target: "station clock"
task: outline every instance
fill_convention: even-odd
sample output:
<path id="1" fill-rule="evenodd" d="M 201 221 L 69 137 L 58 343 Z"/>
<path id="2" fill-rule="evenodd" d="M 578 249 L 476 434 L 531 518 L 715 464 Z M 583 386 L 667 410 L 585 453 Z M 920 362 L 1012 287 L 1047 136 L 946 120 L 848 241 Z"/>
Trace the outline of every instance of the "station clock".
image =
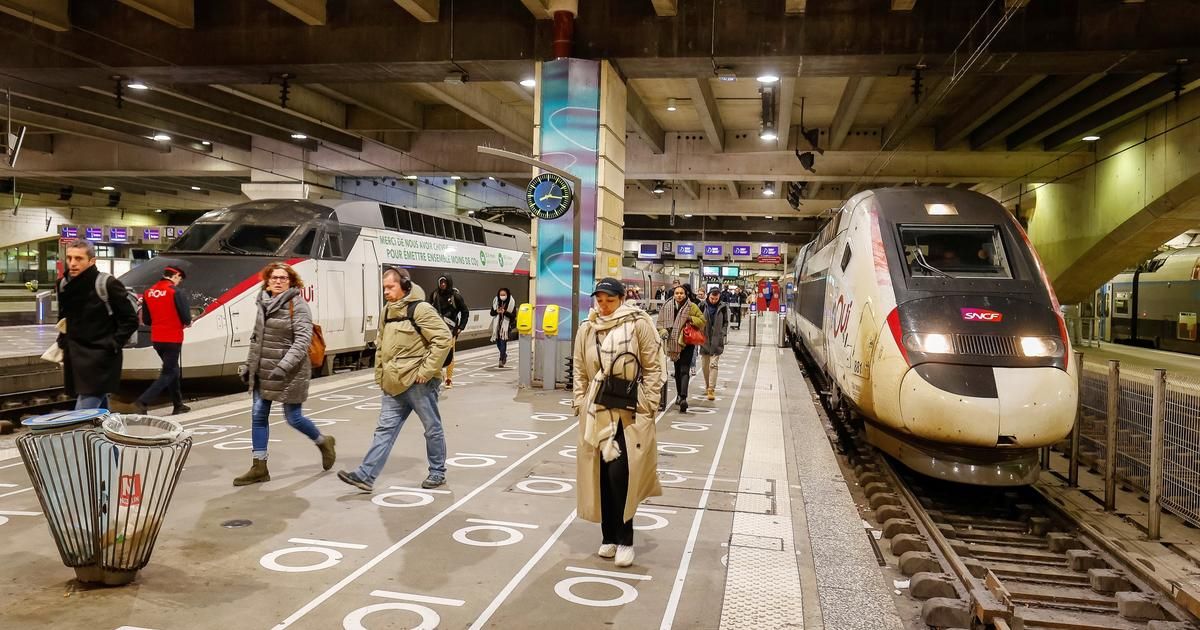
<path id="1" fill-rule="evenodd" d="M 562 217 L 571 207 L 573 195 L 569 182 L 559 175 L 551 173 L 542 173 L 531 179 L 527 187 L 526 196 L 527 208 L 531 217 L 553 220 Z"/>

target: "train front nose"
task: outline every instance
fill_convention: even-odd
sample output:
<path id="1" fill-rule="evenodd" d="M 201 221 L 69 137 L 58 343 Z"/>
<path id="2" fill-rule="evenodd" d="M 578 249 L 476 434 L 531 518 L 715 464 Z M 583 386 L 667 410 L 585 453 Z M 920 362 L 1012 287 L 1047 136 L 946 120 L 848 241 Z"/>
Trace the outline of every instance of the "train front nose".
<path id="1" fill-rule="evenodd" d="M 938 363 L 924 363 L 911 368 L 902 379 L 900 407 L 906 429 L 916 437 L 968 447 L 995 447 L 1036 448 L 1055 443 L 1069 433 L 1075 418 L 1077 395 L 1073 374 L 1055 367 L 1028 367 L 1016 368 Z"/>

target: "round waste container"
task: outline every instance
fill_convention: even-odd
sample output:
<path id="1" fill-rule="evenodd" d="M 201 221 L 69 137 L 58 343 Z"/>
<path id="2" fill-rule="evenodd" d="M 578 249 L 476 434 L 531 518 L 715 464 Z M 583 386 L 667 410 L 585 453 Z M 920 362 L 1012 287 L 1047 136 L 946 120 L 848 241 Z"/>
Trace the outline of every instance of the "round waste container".
<path id="1" fill-rule="evenodd" d="M 106 409 L 88 409 L 48 414 L 26 419 L 21 423 L 31 431 L 17 439 L 17 445 L 46 518 L 50 530 L 65 566 L 76 568 L 77 577 L 82 581 L 96 581 L 98 574 L 96 565 L 95 508 L 91 477 L 92 467 L 89 463 L 89 436 L 96 435 L 96 427 L 110 415 Z"/>
<path id="2" fill-rule="evenodd" d="M 32 430 L 17 442 L 65 565 L 74 568 L 79 581 L 117 585 L 130 583 L 148 562 L 191 445 L 191 438 L 181 425 L 168 419 L 142 415 L 109 414 L 106 410 L 85 410 L 32 418 L 23 423 Z"/>

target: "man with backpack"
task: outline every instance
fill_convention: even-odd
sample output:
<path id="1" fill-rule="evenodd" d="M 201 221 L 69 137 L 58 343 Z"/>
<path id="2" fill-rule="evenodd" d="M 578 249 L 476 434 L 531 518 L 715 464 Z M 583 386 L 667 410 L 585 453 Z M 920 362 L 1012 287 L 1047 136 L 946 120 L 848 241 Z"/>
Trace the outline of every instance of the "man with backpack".
<path id="1" fill-rule="evenodd" d="M 387 302 L 382 319 L 383 323 L 377 339 L 375 378 L 383 393 L 380 416 L 369 448 L 361 465 L 354 472 L 338 471 L 339 479 L 366 492 L 371 492 L 375 481 L 383 470 L 399 432 L 409 415 L 415 411 L 424 425 L 429 474 L 421 485 L 427 489 L 444 485 L 446 478 L 446 448 L 438 404 L 441 369 L 451 351 L 453 340 L 451 331 L 434 307 L 424 301 L 424 292 L 403 269 L 389 268 L 383 273 L 383 293 Z"/>
<path id="2" fill-rule="evenodd" d="M 185 328 L 191 325 L 190 305 L 185 293 L 177 288 L 186 277 L 183 269 L 167 265 L 163 270 L 162 279 L 143 293 L 142 321 L 151 328 L 151 342 L 162 362 L 160 376 L 134 403 L 138 412 L 144 414 L 148 412 L 148 407 L 161 393 L 169 391 L 173 404 L 172 416 L 190 411 L 190 407 L 184 404 L 181 391 L 180 357 Z"/>
<path id="3" fill-rule="evenodd" d="M 60 319 L 65 319 L 65 332 L 59 334 L 57 344 L 63 350 L 64 388 L 68 395 L 77 396 L 76 409 L 108 408 L 108 395 L 119 388 L 122 366 L 122 348 L 137 330 L 137 296 L 128 292 L 120 281 L 95 267 L 95 247 L 86 240 L 76 240 L 66 244 L 66 272 L 58 285 L 58 305 Z"/>
<path id="4" fill-rule="evenodd" d="M 452 278 L 448 274 L 438 278 L 438 286 L 430 300 L 450 331 L 454 341 L 467 325 L 470 317 L 470 312 L 460 292 L 454 287 Z M 453 344 L 445 373 L 445 385 L 447 389 L 451 388 L 454 367 Z"/>

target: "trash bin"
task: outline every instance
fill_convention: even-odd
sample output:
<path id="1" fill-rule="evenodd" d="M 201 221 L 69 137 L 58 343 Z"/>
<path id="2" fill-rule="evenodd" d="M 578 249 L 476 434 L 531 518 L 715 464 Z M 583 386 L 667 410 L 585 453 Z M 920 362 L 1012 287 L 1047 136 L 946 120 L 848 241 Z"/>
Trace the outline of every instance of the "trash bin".
<path id="1" fill-rule="evenodd" d="M 95 564 L 94 509 L 89 479 L 88 438 L 108 415 L 104 409 L 91 409 L 48 414 L 27 419 L 21 423 L 31 431 L 17 439 L 17 444 L 63 562 L 66 566 L 76 568 L 80 581 L 91 575 L 88 567 Z"/>
<path id="2" fill-rule="evenodd" d="M 181 424 L 154 416 L 109 414 L 106 410 L 81 410 L 29 419 L 23 422 L 32 432 L 18 439 L 18 445 L 65 566 L 74 567 L 79 581 L 117 585 L 129 583 L 148 562 L 192 442 Z"/>

